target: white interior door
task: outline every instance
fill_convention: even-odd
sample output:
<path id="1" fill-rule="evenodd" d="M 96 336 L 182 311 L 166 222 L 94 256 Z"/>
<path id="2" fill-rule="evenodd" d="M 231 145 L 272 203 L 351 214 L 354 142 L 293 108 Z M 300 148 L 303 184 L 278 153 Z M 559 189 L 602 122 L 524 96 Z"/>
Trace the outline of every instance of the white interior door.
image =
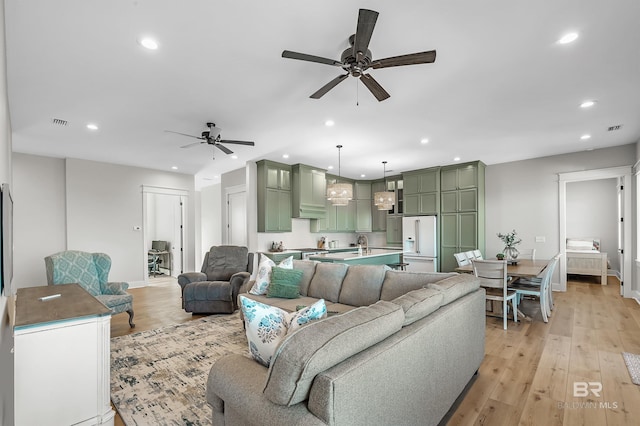
<path id="1" fill-rule="evenodd" d="M 247 220 L 246 209 L 246 191 L 240 191 L 238 192 L 231 192 L 227 194 L 227 204 L 228 208 L 227 219 L 227 241 L 229 245 L 247 246 L 247 228 L 246 224 Z"/>

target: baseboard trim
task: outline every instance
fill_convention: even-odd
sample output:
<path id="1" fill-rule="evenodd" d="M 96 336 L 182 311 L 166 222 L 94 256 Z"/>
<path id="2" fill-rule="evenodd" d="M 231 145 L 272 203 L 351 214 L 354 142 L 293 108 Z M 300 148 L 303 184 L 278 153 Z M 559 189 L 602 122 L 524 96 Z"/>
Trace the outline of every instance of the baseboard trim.
<path id="1" fill-rule="evenodd" d="M 140 288 L 145 287 L 149 284 L 145 281 L 134 281 L 127 284 L 129 284 L 129 288 Z"/>

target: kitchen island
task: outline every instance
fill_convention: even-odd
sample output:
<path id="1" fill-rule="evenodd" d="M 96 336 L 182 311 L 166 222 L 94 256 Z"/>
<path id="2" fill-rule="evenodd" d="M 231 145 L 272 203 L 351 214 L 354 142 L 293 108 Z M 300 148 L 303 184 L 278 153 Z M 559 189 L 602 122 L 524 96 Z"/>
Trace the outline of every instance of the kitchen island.
<path id="1" fill-rule="evenodd" d="M 366 264 L 370 265 L 387 264 L 395 264 L 400 263 L 400 259 L 402 254 L 402 250 L 372 249 L 367 251 L 363 251 L 363 255 L 359 255 L 356 248 L 356 250 L 348 252 L 327 253 L 309 257 L 310 260 L 333 263 L 344 263 L 352 265 L 359 264 L 359 265 Z"/>

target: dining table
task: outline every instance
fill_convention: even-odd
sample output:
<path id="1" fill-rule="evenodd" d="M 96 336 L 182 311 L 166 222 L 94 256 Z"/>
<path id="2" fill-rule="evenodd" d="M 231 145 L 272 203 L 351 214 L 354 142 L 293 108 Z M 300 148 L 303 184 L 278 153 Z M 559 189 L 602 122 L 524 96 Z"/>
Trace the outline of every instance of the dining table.
<path id="1" fill-rule="evenodd" d="M 510 283 L 519 278 L 530 278 L 537 277 L 547 266 L 551 260 L 549 259 L 519 259 L 516 261 L 507 261 L 507 273 Z M 474 273 L 472 264 L 470 264 L 456 267 L 455 271 L 461 273 Z M 522 311 L 518 309 L 518 317 L 529 319 Z"/>

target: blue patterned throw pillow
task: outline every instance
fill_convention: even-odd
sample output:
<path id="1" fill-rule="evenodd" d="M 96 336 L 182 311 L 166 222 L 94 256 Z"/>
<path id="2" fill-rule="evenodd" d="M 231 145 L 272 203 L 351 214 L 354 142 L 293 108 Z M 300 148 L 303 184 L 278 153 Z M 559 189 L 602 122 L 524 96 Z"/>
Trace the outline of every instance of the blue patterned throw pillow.
<path id="1" fill-rule="evenodd" d="M 261 303 L 240 295 L 241 308 L 244 315 L 246 334 L 252 358 L 264 366 L 269 367 L 271 360 L 277 349 L 288 333 L 294 331 L 307 324 L 314 319 L 319 319 L 326 316 L 326 307 L 323 298 L 312 305 L 297 312 L 289 313 L 279 308 Z"/>
<path id="2" fill-rule="evenodd" d="M 267 293 L 271 278 L 272 268 L 276 266 L 274 262 L 262 253 L 260 255 L 260 260 L 254 284 L 249 291 L 249 293 L 257 295 L 266 295 Z M 289 256 L 289 257 L 281 261 L 277 266 L 281 268 L 289 269 L 293 269 L 293 256 Z"/>

